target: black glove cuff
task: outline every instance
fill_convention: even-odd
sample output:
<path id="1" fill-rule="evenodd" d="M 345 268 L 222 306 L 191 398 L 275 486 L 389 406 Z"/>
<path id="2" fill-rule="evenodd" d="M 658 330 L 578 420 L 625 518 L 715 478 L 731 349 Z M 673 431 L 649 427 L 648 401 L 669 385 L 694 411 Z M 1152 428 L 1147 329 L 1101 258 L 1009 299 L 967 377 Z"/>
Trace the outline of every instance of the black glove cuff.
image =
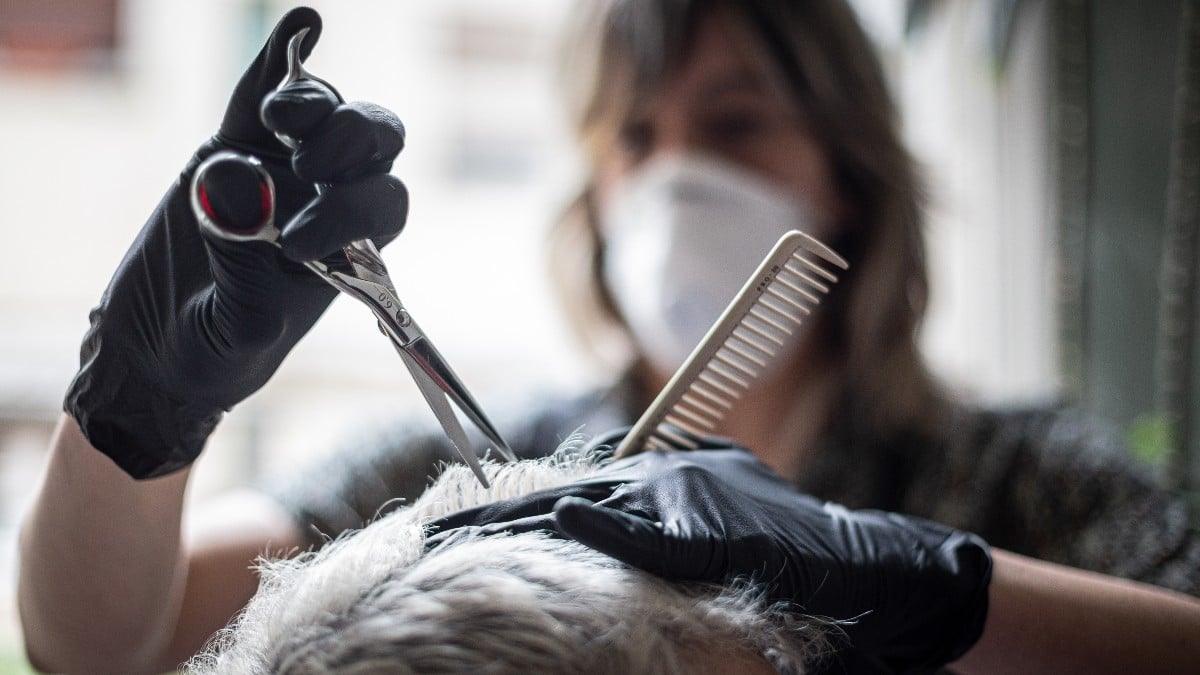
<path id="1" fill-rule="evenodd" d="M 946 642 L 947 651 L 936 659 L 941 663 L 950 663 L 961 657 L 979 640 L 983 633 L 989 608 L 989 591 L 993 568 L 993 562 L 989 547 L 983 539 L 975 535 L 963 532 L 955 536 L 956 541 L 950 544 L 951 555 L 961 573 L 958 577 L 965 583 L 975 582 L 975 586 L 963 595 L 965 611 L 962 622 L 957 625 L 957 631 L 952 631 Z"/>
<path id="2" fill-rule="evenodd" d="M 964 655 L 982 636 L 988 612 L 990 583 L 993 565 L 989 547 L 983 539 L 975 535 L 920 518 L 879 511 L 864 510 L 852 512 L 858 524 L 866 528 L 880 528 L 877 536 L 864 535 L 864 540 L 875 540 L 884 544 L 874 553 L 881 561 L 894 559 L 896 568 L 903 573 L 895 579 L 906 590 L 897 605 L 881 614 L 873 612 L 869 604 L 859 607 L 867 612 L 856 625 L 846 628 L 853 644 L 839 659 L 844 663 L 870 663 L 877 672 L 902 675 L 934 672 Z M 849 673 L 866 667 L 856 665 Z"/>
<path id="3" fill-rule="evenodd" d="M 223 415 L 223 410 L 174 400 L 135 379 L 122 360 L 114 364 L 101 353 L 96 322 L 93 316 L 93 324 L 81 348 L 81 368 L 69 386 L 64 402 L 64 411 L 74 418 L 90 444 L 111 459 L 132 478 L 140 480 L 166 475 L 188 466 L 198 457 L 208 437 Z"/>
<path id="4" fill-rule="evenodd" d="M 952 531 L 931 553 L 931 558 L 940 573 L 931 577 L 937 585 L 925 591 L 957 600 L 922 621 L 916 621 L 907 634 L 908 644 L 902 639 L 890 648 L 880 651 L 881 661 L 887 665 L 887 672 L 905 675 L 932 672 L 962 657 L 982 637 L 989 608 L 989 590 L 993 565 L 989 547 L 979 536 L 961 531 Z"/>

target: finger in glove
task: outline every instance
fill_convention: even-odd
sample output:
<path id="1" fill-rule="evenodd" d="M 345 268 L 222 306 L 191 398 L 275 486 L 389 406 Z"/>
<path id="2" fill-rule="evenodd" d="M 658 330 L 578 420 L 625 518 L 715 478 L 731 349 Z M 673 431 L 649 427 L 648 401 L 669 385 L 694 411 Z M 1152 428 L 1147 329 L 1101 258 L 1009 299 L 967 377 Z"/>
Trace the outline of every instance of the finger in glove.
<path id="1" fill-rule="evenodd" d="M 296 138 L 303 138 L 307 136 L 331 115 L 342 103 L 338 95 L 322 82 L 311 79 L 298 79 L 272 92 L 263 99 L 260 113 L 263 124 L 273 132 Z"/>
<path id="2" fill-rule="evenodd" d="M 515 498 L 495 502 L 457 511 L 429 523 L 431 529 L 436 532 L 465 527 L 482 526 L 498 523 L 509 523 L 537 516 L 552 516 L 557 501 L 569 495 L 588 501 L 597 501 L 608 497 L 623 483 L 600 477 L 593 477 L 556 487 L 537 491 Z"/>
<path id="3" fill-rule="evenodd" d="M 287 52 L 290 39 L 304 28 L 310 29 L 301 44 L 300 55 L 302 60 L 308 57 L 317 43 L 322 29 L 322 21 L 317 12 L 309 7 L 299 7 L 290 11 L 279 21 L 267 42 L 239 81 L 231 98 L 220 127 L 219 137 L 233 146 L 258 149 L 259 154 L 269 148 L 281 155 L 288 153 L 287 149 L 261 121 L 260 108 L 262 100 L 279 85 L 288 72 Z"/>
<path id="4" fill-rule="evenodd" d="M 706 579 L 709 566 L 703 558 L 696 559 L 694 553 L 703 553 L 686 546 L 686 541 L 672 538 L 665 531 L 663 524 L 640 516 L 616 510 L 575 497 L 564 497 L 554 505 L 554 521 L 560 534 L 627 564 L 661 576 L 682 580 Z"/>
<path id="5" fill-rule="evenodd" d="M 355 102 L 339 106 L 317 126 L 294 136 L 301 140 L 300 147 L 293 157 L 293 170 L 303 179 L 318 183 L 333 183 L 347 181 L 372 173 L 385 173 L 391 170 L 392 163 L 402 150 L 405 143 L 405 128 L 393 111 L 371 103 Z"/>
<path id="6" fill-rule="evenodd" d="M 408 193 L 402 182 L 391 174 L 373 174 L 352 182 L 331 185 L 302 209 L 281 229 L 280 242 L 284 256 L 298 262 L 320 259 L 337 251 L 356 240 L 371 239 L 381 246 L 398 236 L 404 227 L 408 209 Z"/>
<path id="7" fill-rule="evenodd" d="M 554 513 L 537 514 L 510 521 L 496 522 L 483 525 L 468 525 L 452 528 L 442 528 L 431 534 L 426 540 L 425 546 L 426 550 L 430 550 L 448 541 L 454 540 L 462 536 L 489 536 L 503 533 L 518 534 L 537 531 L 550 532 L 555 532 Z"/>

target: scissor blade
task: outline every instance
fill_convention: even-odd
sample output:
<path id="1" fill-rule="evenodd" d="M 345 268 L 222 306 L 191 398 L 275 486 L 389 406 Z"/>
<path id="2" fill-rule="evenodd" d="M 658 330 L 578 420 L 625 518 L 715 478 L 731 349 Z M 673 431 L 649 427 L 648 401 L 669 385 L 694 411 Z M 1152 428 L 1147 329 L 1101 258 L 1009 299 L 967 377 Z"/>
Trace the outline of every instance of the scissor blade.
<path id="1" fill-rule="evenodd" d="M 350 264 L 356 277 L 381 286 L 395 296 L 396 292 L 380 253 L 372 241 L 367 239 L 350 242 L 343 250 L 347 260 Z"/>
<path id="2" fill-rule="evenodd" d="M 444 394 L 417 363 L 397 345 L 397 351 L 401 353 L 402 359 L 422 394 L 460 456 L 471 469 L 485 489 L 491 487 L 475 453 L 471 450 L 465 431 L 459 423 Z"/>
<path id="3" fill-rule="evenodd" d="M 420 338 L 412 341 L 403 347 L 438 388 L 457 405 L 460 410 L 469 418 L 491 443 L 494 450 L 507 461 L 517 461 L 515 454 L 485 415 L 480 407 L 442 356 L 427 338 Z"/>

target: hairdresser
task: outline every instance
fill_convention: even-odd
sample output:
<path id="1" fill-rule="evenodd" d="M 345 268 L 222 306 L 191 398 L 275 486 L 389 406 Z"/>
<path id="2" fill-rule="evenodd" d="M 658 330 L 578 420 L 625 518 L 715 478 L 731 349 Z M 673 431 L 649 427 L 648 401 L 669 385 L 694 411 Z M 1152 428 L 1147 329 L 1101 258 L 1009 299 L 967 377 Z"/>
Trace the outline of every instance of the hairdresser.
<path id="1" fill-rule="evenodd" d="M 846 621 L 869 611 L 845 648 L 844 663 L 916 670 L 963 655 L 960 664 L 1051 664 L 1046 658 L 1158 646 L 1113 640 L 1087 622 L 1152 630 L 1169 644 L 1197 604 L 1160 586 L 1196 594 L 1198 545 L 1178 506 L 1125 463 L 1104 432 L 1080 416 L 1049 410 L 1002 413 L 979 411 L 945 397 L 925 369 L 914 341 L 926 296 L 917 179 L 902 145 L 878 64 L 850 10 L 840 0 L 727 2 L 637 0 L 583 3 L 564 81 L 593 170 L 586 186 L 555 231 L 560 285 L 585 337 L 621 339 L 629 349 L 613 387 L 577 399 L 540 402 L 503 430 L 519 454 L 546 455 L 580 426 L 595 434 L 627 424 L 646 406 L 740 280 L 780 231 L 799 227 L 826 241 L 853 265 L 806 330 L 780 357 L 784 366 L 732 412 L 719 433 L 750 449 L 700 453 L 690 464 L 638 457 L 604 493 L 576 494 L 609 510 L 573 502 L 576 528 L 562 523 L 546 500 L 514 509 L 621 558 L 680 579 L 761 573 L 760 553 L 779 567 L 811 571 L 779 584 L 775 592 L 807 611 Z M 403 228 L 408 197 L 389 169 L 403 144 L 403 128 L 391 112 L 369 104 L 342 102 L 303 84 L 272 93 L 284 74 L 286 40 L 303 26 L 312 29 L 302 51 L 311 52 L 321 25 L 314 11 L 289 11 L 237 86 L 215 137 L 200 148 L 137 237 L 93 313 L 44 478 L 21 531 L 19 600 L 26 647 L 35 666 L 54 671 L 156 672 L 174 669 L 234 615 L 255 591 L 258 555 L 296 552 L 365 523 L 388 505 L 419 494 L 450 453 L 443 435 L 403 422 L 290 477 L 185 514 L 184 495 L 193 462 L 222 414 L 258 389 L 323 311 L 334 293 L 300 265 L 366 236 L 385 244 Z M 283 246 L 233 245 L 201 235 L 187 205 L 187 185 L 198 162 L 221 148 L 260 156 L 276 184 Z M 253 201 L 217 190 L 214 208 L 254 221 Z M 650 523 L 628 527 L 631 537 L 595 535 L 626 511 Z M 1129 584 L 1031 560 L 1038 558 L 1155 584 Z M 692 559 L 705 545 L 754 555 L 716 555 L 699 570 Z M 668 306 L 644 305 L 631 288 L 658 288 Z M 301 139 L 295 154 L 276 141 L 276 131 Z M 814 545 L 828 554 L 816 567 L 805 559 Z M 723 477 L 720 481 L 680 480 L 699 471 Z M 1093 582 L 1087 593 L 1063 579 Z M 928 608 L 937 608 L 936 620 L 916 620 Z M 911 623 L 918 636 L 893 631 Z"/>

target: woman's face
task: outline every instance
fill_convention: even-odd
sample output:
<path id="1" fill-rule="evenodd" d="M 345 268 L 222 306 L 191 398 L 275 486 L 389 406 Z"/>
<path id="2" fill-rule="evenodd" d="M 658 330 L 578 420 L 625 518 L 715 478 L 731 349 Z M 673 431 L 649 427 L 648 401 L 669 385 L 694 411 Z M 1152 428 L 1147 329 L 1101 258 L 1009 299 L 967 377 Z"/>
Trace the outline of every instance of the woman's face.
<path id="1" fill-rule="evenodd" d="M 621 130 L 618 145 L 599 160 L 596 178 L 596 194 L 602 210 L 615 187 L 648 160 L 672 153 L 699 152 L 710 154 L 748 169 L 781 186 L 806 203 L 818 219 L 832 223 L 839 219 L 842 210 L 828 157 L 803 124 L 793 104 L 770 82 L 748 35 L 717 15 L 708 15 L 698 25 L 691 51 L 679 70 L 653 98 L 636 107 Z"/>

